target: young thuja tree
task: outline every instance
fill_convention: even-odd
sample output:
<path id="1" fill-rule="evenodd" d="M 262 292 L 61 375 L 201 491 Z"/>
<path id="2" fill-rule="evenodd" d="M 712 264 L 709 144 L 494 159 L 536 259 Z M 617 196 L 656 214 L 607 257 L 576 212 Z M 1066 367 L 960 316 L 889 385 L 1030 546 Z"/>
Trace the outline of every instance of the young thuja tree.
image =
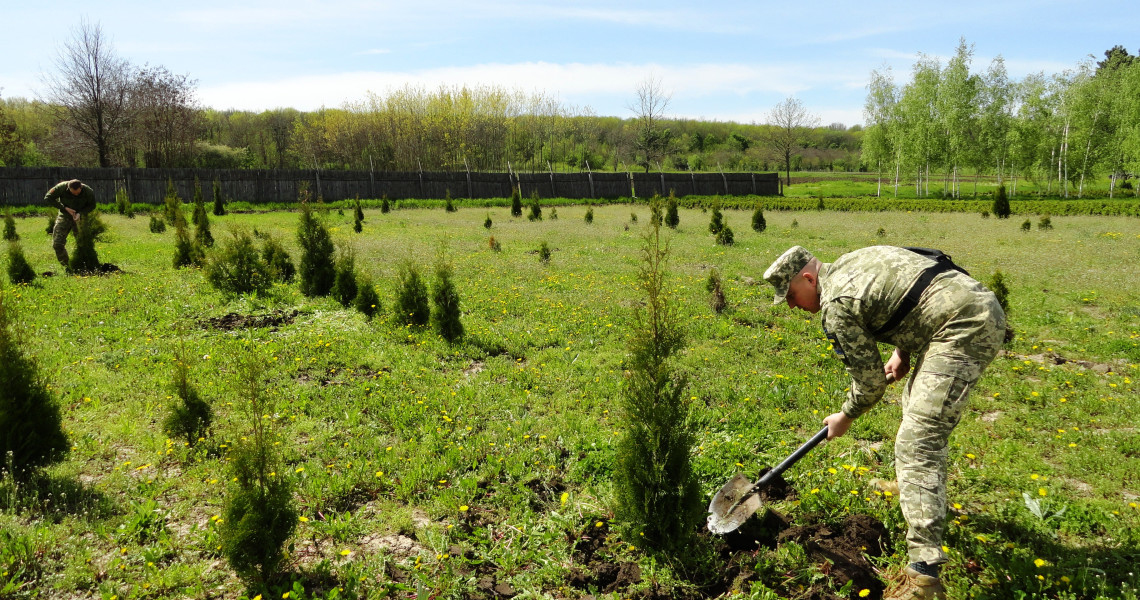
<path id="1" fill-rule="evenodd" d="M 624 434 L 619 442 L 614 477 L 618 516 L 633 529 L 631 539 L 655 549 L 674 551 L 686 548 L 702 516 L 701 497 L 690 459 L 695 440 L 695 428 L 685 396 L 686 378 L 675 373 L 674 356 L 684 347 L 684 336 L 676 306 L 668 291 L 667 250 L 658 227 L 650 227 L 644 238 L 638 281 L 645 303 L 634 310 L 626 364 L 626 374 L 621 401 L 621 416 Z"/>
<path id="2" fill-rule="evenodd" d="M 431 318 L 435 328 L 443 338 L 452 342 L 464 336 L 464 328 L 461 322 L 460 300 L 459 295 L 452 280 L 453 270 L 451 264 L 441 259 L 435 267 L 435 280 L 433 288 L 433 296 L 434 310 Z"/>
<path id="3" fill-rule="evenodd" d="M 493 222 L 491 218 L 489 213 L 487 213 L 486 218 L 483 225 L 488 230 L 493 226 Z"/>
<path id="4" fill-rule="evenodd" d="M 1002 219 L 1011 217 L 1011 208 L 1004 185 L 999 185 L 995 193 L 993 205 L 993 213 L 995 217 Z"/>
<path id="5" fill-rule="evenodd" d="M 1009 313 L 1009 305 L 1008 300 L 1009 294 L 1009 290 L 1005 282 L 1005 277 L 1001 271 L 997 270 L 992 275 L 986 285 L 996 297 L 999 304 L 1005 312 Z"/>
<path id="6" fill-rule="evenodd" d="M 362 233 L 362 225 L 364 221 L 364 217 L 362 207 L 359 198 L 356 197 L 354 209 L 354 224 L 353 228 L 356 233 Z"/>
<path id="7" fill-rule="evenodd" d="M 521 191 L 518 186 L 512 188 L 511 203 L 511 217 L 520 217 L 522 214 Z"/>
<path id="8" fill-rule="evenodd" d="M 265 237 L 262 248 L 262 258 L 269 267 L 271 275 L 275 281 L 279 281 L 283 283 L 289 283 L 293 281 L 295 275 L 296 269 L 291 257 L 281 243 L 276 239 L 272 237 Z"/>
<path id="9" fill-rule="evenodd" d="M 382 198 L 381 209 L 381 213 L 385 214 L 389 213 L 391 209 L 389 201 L 386 194 Z"/>
<path id="10" fill-rule="evenodd" d="M 23 352 L 21 334 L 16 330 L 17 316 L 6 290 L 0 287 L 0 478 L 9 476 L 18 481 L 25 481 L 40 468 L 62 461 L 71 447 L 63 429 L 61 412 L 56 398 L 40 375 L 37 363 Z"/>
<path id="11" fill-rule="evenodd" d="M 398 322 L 405 325 L 415 325 L 420 326 L 428 324 L 430 317 L 430 308 L 427 287 L 421 276 L 419 267 L 409 261 L 404 261 L 397 269 L 397 283 L 395 304 L 393 308 Z"/>
<path id="12" fill-rule="evenodd" d="M 545 240 L 540 243 L 538 251 L 538 255 L 541 262 L 545 264 L 549 262 L 552 255 L 552 251 L 549 246 Z"/>
<path id="13" fill-rule="evenodd" d="M 724 227 L 723 215 L 720 209 L 719 202 L 713 204 L 709 226 L 709 232 L 715 235 L 720 233 L 720 232 Z"/>
<path id="14" fill-rule="evenodd" d="M 172 386 L 174 394 L 167 417 L 163 420 L 163 430 L 170 437 L 184 440 L 187 446 L 193 446 L 205 437 L 213 420 L 213 410 L 209 403 L 203 399 L 189 377 L 189 367 L 186 362 L 186 352 L 181 348 L 176 356 Z"/>
<path id="15" fill-rule="evenodd" d="M 378 293 L 370 276 L 362 272 L 359 276 L 357 283 L 358 292 L 353 302 L 355 308 L 369 319 L 372 319 L 381 309 L 381 302 Z"/>
<path id="16" fill-rule="evenodd" d="M 762 206 L 758 203 L 752 217 L 752 227 L 755 232 L 760 233 L 766 230 L 767 224 L 763 212 Z"/>
<path id="17" fill-rule="evenodd" d="M 232 231 L 231 237 L 223 242 L 222 247 L 205 262 L 204 270 L 206 279 L 216 289 L 227 295 L 238 295 L 250 293 L 264 293 L 270 289 L 275 278 L 272 269 L 256 246 L 252 236 L 248 231 L 239 229 Z"/>
<path id="18" fill-rule="evenodd" d="M 176 222 L 175 251 L 172 263 L 175 269 L 190 266 L 202 266 L 205 259 L 204 249 L 190 236 L 185 219 Z"/>
<path id="19" fill-rule="evenodd" d="M 164 214 L 166 221 L 174 225 L 180 222 L 185 222 L 185 217 L 181 208 L 182 200 L 178 194 L 174 185 L 172 179 L 168 178 L 164 200 Z"/>
<path id="20" fill-rule="evenodd" d="M 734 234 L 732 229 L 725 224 L 718 232 L 716 235 L 716 242 L 718 245 L 729 246 L 734 245 Z"/>
<path id="21" fill-rule="evenodd" d="M 197 205 L 195 209 L 196 221 L 196 227 L 194 239 L 195 243 L 201 248 L 208 248 L 214 246 L 214 239 L 210 230 L 210 226 L 208 214 L 203 205 Z"/>
<path id="22" fill-rule="evenodd" d="M 70 257 L 69 264 L 67 269 L 68 273 L 82 274 L 99 272 L 100 263 L 95 247 L 95 243 L 107 229 L 99 217 L 98 211 L 92 211 L 81 217 L 76 234 L 76 250 Z"/>
<path id="23" fill-rule="evenodd" d="M 584 221 L 588 224 L 592 224 L 594 220 L 594 215 L 593 208 L 592 206 L 587 209 L 584 217 Z"/>
<path id="24" fill-rule="evenodd" d="M 192 217 L 192 223 L 195 225 L 199 225 L 201 219 L 206 213 L 200 180 L 195 176 L 194 183 Z"/>
<path id="25" fill-rule="evenodd" d="M 451 196 L 450 190 L 449 188 L 445 190 L 445 212 L 457 212 L 457 208 L 455 207 Z"/>
<path id="26" fill-rule="evenodd" d="M 4 219 L 4 227 L 3 238 L 7 241 L 14 242 L 19 240 L 19 236 L 16 228 L 16 224 L 9 208 L 5 208 Z"/>
<path id="27" fill-rule="evenodd" d="M 674 229 L 678 228 L 679 222 L 678 201 L 674 194 L 671 192 L 666 204 L 666 212 L 664 220 L 664 224 L 668 227 Z"/>
<path id="28" fill-rule="evenodd" d="M 348 308 L 356 297 L 358 293 L 357 276 L 355 269 L 355 251 L 347 245 L 342 245 L 336 257 L 334 268 L 334 283 L 331 290 L 332 297 L 340 303 L 343 307 Z"/>
<path id="29" fill-rule="evenodd" d="M 150 217 L 149 227 L 150 233 L 163 233 L 166 229 L 166 223 L 164 218 L 152 214 Z"/>
<path id="30" fill-rule="evenodd" d="M 221 190 L 220 181 L 216 179 L 212 181 L 213 209 L 213 214 L 216 216 L 222 216 L 226 214 Z"/>
<path id="31" fill-rule="evenodd" d="M 10 242 L 8 248 L 8 265 L 7 270 L 10 281 L 15 285 L 31 283 L 35 279 L 36 275 L 35 271 L 27 260 L 20 245 L 16 242 Z"/>
<path id="32" fill-rule="evenodd" d="M 531 198 L 530 197 L 528 220 L 533 221 L 540 221 L 543 219 L 542 214 L 542 209 L 539 201 L 539 197 L 537 191 L 532 193 Z"/>
<path id="33" fill-rule="evenodd" d="M 284 546 L 294 533 L 299 516 L 292 494 L 293 487 L 284 464 L 275 452 L 275 445 L 278 441 L 273 419 L 262 416 L 273 414 L 263 381 L 265 357 L 250 345 L 238 359 L 237 371 L 239 379 L 237 389 L 249 430 L 232 449 L 229 457 L 230 483 L 224 503 L 220 530 L 222 551 L 237 574 L 254 590 L 265 590 L 277 577 L 279 567 L 284 558 Z"/>
<path id="34" fill-rule="evenodd" d="M 335 266 L 333 261 L 335 248 L 327 228 L 308 202 L 302 202 L 298 230 L 298 240 L 302 253 L 299 271 L 300 291 L 305 295 L 311 297 L 325 296 L 329 294 L 335 281 Z"/>
<path id="35" fill-rule="evenodd" d="M 718 269 L 714 268 L 710 270 L 709 275 L 706 281 L 706 289 L 709 294 L 709 304 L 713 311 L 718 314 L 722 313 L 727 304 L 723 288 L 723 283 L 721 275 Z"/>
<path id="36" fill-rule="evenodd" d="M 133 206 L 129 199 L 127 191 L 124 187 L 120 187 L 116 190 L 115 201 L 116 210 L 119 214 L 130 218 L 134 218 L 134 213 Z"/>

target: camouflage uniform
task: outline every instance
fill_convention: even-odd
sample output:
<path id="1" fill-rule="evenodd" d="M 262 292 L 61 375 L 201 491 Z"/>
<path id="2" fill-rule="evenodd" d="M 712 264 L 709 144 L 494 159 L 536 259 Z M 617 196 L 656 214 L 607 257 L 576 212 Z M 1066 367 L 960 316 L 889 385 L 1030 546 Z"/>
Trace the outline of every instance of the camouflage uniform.
<path id="1" fill-rule="evenodd" d="M 81 215 L 87 214 L 96 207 L 96 198 L 92 189 L 85 184 L 81 185 L 80 195 L 73 195 L 68 188 L 70 181 L 63 181 L 52 187 L 45 196 L 44 201 L 60 209 L 53 227 L 53 249 L 60 263 L 66 267 L 69 259 L 66 249 L 66 240 L 69 233 L 77 228 L 77 223 L 64 208 L 70 208 Z"/>
<path id="2" fill-rule="evenodd" d="M 962 416 L 970 389 L 1002 347 L 1006 317 L 993 293 L 967 275 L 952 270 L 936 275 L 922 295 L 916 307 L 892 330 L 875 337 L 872 333 L 890 319 L 913 283 L 935 261 L 901 248 L 877 245 L 845 254 L 833 263 L 822 264 L 817 275 L 823 328 L 853 379 L 848 397 L 840 410 L 853 419 L 870 410 L 883 396 L 886 386 L 883 363 L 877 342 L 889 343 L 916 358 L 901 401 L 903 417 L 895 442 L 895 465 L 899 483 L 901 508 L 909 527 L 907 538 L 911 562 L 941 563 L 948 560 L 941 547 L 946 508 L 946 461 L 948 437 Z M 806 261 L 794 259 L 807 251 L 797 247 L 785 253 L 793 262 L 783 270 L 802 269 Z M 776 284 L 778 302 L 785 277 L 775 272 L 769 280 Z M 778 271 L 779 259 L 768 272 Z"/>

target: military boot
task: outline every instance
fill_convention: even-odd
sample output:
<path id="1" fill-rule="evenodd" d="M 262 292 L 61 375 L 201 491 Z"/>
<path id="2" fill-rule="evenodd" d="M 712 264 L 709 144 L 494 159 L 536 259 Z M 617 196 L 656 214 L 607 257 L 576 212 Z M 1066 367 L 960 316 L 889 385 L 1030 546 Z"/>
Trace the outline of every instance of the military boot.
<path id="1" fill-rule="evenodd" d="M 940 580 L 938 565 L 929 565 L 925 563 L 912 563 L 905 568 L 896 582 L 888 588 L 883 600 L 946 600 L 946 591 Z"/>

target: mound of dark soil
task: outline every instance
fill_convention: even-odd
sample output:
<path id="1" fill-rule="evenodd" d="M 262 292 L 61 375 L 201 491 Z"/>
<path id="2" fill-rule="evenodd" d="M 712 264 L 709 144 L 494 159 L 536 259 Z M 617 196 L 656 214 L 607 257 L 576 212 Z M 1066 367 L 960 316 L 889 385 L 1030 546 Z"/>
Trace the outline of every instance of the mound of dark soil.
<path id="1" fill-rule="evenodd" d="M 869 598 L 881 598 L 885 587 L 867 556 L 880 557 L 890 546 L 889 534 L 883 524 L 873 517 L 863 514 L 849 515 L 841 524 L 833 528 L 826 525 L 814 525 L 794 527 L 782 531 L 778 537 L 778 543 L 793 541 L 802 544 L 811 559 L 818 562 L 822 573 L 828 576 L 836 587 L 840 587 L 852 580 L 855 593 L 864 589 L 870 590 Z"/>
<path id="2" fill-rule="evenodd" d="M 200 325 L 204 328 L 211 328 L 229 331 L 229 330 L 253 328 L 275 328 L 292 323 L 300 311 L 295 309 L 291 311 L 281 310 L 262 315 L 243 315 L 235 313 L 229 313 L 220 317 L 210 318 L 200 321 Z"/>

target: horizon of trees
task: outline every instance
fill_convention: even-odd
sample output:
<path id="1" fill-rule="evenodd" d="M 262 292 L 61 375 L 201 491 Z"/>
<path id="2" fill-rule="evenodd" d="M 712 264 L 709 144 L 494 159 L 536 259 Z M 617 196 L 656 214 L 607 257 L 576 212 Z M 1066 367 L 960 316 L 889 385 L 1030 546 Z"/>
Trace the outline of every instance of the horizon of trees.
<path id="1" fill-rule="evenodd" d="M 1104 60 L 1096 61 L 1091 56 L 1074 68 L 1055 75 L 1031 74 L 1018 81 L 1009 77 L 1002 57 L 995 58 L 983 73 L 972 72 L 973 47 L 963 38 L 947 64 L 922 54 L 913 66 L 910 81 L 896 86 L 890 68 L 872 71 L 865 108 L 866 125 L 861 151 L 864 167 L 878 173 L 880 190 L 884 179 L 897 191 L 902 175 L 913 179 L 917 196 L 929 196 L 931 179 L 943 179 L 943 196 L 962 198 L 965 172 L 973 173 L 975 197 L 979 175 L 994 176 L 1001 185 L 1008 180 L 1014 194 L 1020 177 L 1045 188 L 1045 194 L 1082 197 L 1087 180 L 1108 175 L 1110 198 L 1120 182 L 1140 173 L 1140 59 L 1119 45 L 1106 51 Z"/>
<path id="2" fill-rule="evenodd" d="M 91 166 L 420 171 L 565 171 L 569 170 L 774 171 L 807 170 L 870 171 L 897 191 L 901 181 L 913 181 L 918 195 L 930 195 L 930 180 L 943 179 L 943 195 L 962 197 L 966 177 L 991 176 L 1016 188 L 1018 178 L 1040 183 L 1062 195 L 1082 195 L 1086 178 L 1110 175 L 1110 189 L 1140 171 L 1140 60 L 1119 45 L 1105 52 L 1104 61 L 1088 60 L 1061 74 L 1036 73 L 1012 82 L 1000 56 L 982 73 L 971 72 L 973 49 L 963 38 L 949 63 L 921 54 L 908 81 L 897 85 L 889 68 L 872 71 L 864 112 L 867 126 L 821 125 L 800 101 L 790 97 L 772 109 L 764 125 L 668 118 L 669 95 L 656 79 L 648 78 L 636 88 L 629 118 L 594 115 L 590 109 L 567 106 L 542 93 L 526 93 L 496 86 L 423 88 L 410 86 L 383 94 L 368 92 L 362 100 L 313 111 L 279 108 L 259 112 L 203 108 L 195 98 L 197 82 L 159 66 L 135 67 L 117 58 L 98 26 L 82 21 L 58 56 L 56 73 L 45 80 L 44 99 L 0 98 L 0 166 Z"/>

